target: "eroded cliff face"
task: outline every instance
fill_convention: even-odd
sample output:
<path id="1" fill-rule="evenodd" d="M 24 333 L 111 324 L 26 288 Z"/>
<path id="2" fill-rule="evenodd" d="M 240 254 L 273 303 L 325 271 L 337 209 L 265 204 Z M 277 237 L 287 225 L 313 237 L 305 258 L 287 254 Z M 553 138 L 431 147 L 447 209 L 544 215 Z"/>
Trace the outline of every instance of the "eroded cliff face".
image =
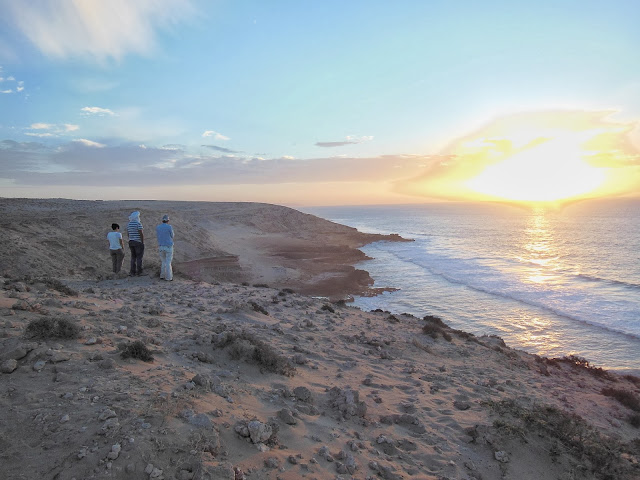
<path id="1" fill-rule="evenodd" d="M 6 243 L 0 254 L 0 273 L 17 276 L 49 276 L 59 278 L 102 278 L 110 274 L 110 263 L 106 236 L 112 223 L 119 223 L 125 240 L 128 215 L 135 210 L 140 210 L 145 234 L 145 268 L 148 274 L 156 276 L 159 269 L 155 229 L 163 214 L 169 214 L 176 233 L 174 264 L 176 273 L 196 280 L 209 282 L 264 283 L 276 287 L 288 287 L 304 293 L 336 297 L 367 292 L 374 282 L 366 271 L 355 269 L 352 265 L 367 258 L 357 247 L 379 240 L 400 241 L 401 237 L 362 233 L 354 229 L 282 206 L 254 203 L 141 201 L 79 201 L 60 199 L 0 199 L 0 223 Z M 129 255 L 126 251 L 124 269 L 128 268 Z"/>

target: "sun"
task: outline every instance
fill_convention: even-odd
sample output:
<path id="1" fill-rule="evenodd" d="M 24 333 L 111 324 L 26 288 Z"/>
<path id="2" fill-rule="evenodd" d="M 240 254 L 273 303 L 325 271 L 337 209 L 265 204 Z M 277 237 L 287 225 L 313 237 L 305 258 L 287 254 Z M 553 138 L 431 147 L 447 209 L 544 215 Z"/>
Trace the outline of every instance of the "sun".
<path id="1" fill-rule="evenodd" d="M 606 179 L 606 169 L 593 167 L 585 161 L 596 152 L 585 149 L 585 145 L 597 134 L 593 132 L 569 132 L 556 130 L 541 132 L 531 131 L 522 133 L 518 136 L 520 140 L 529 137 L 526 145 L 505 156 L 499 163 L 489 165 L 479 174 L 466 182 L 466 186 L 472 191 L 485 196 L 497 199 L 519 202 L 556 202 L 571 199 L 590 194 L 598 189 Z M 515 140 L 504 139 L 514 146 Z"/>
<path id="2" fill-rule="evenodd" d="M 619 196 L 637 196 L 640 192 L 640 149 L 638 145 L 640 125 L 637 121 L 621 121 L 612 119 L 618 112 L 611 110 L 590 111 L 586 110 L 547 110 L 515 113 L 495 118 L 463 136 L 453 139 L 437 154 L 429 156 L 424 171 L 419 176 L 400 181 L 394 186 L 397 192 L 437 200 L 506 202 L 524 204 L 528 206 L 558 206 L 583 199 Z"/>

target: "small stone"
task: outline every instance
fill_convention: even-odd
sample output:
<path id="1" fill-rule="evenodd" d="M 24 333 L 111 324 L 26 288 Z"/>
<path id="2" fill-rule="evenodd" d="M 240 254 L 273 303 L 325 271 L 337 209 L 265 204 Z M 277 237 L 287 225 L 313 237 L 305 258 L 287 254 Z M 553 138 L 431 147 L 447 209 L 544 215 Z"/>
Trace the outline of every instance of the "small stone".
<path id="1" fill-rule="evenodd" d="M 95 337 L 90 337 L 85 341 L 85 345 L 93 345 L 97 343 L 97 338 Z"/>
<path id="2" fill-rule="evenodd" d="M 12 373 L 17 369 L 18 365 L 18 364 L 17 360 L 13 359 L 9 359 L 5 361 L 0 365 L 0 370 L 2 373 L 6 373 L 8 374 Z"/>
<path id="3" fill-rule="evenodd" d="M 60 422 L 61 423 L 65 423 L 69 421 L 70 420 L 70 416 L 67 414 L 61 417 Z"/>
<path id="4" fill-rule="evenodd" d="M 117 459 L 121 450 L 121 445 L 119 443 L 112 445 L 111 451 L 107 454 L 107 458 L 113 460 Z"/>
<path id="5" fill-rule="evenodd" d="M 503 451 L 496 451 L 494 454 L 495 459 L 500 462 L 503 463 L 507 463 L 509 462 L 509 458 L 507 453 Z"/>
<path id="6" fill-rule="evenodd" d="M 46 362 L 42 360 L 38 360 L 40 361 L 35 362 L 32 368 L 34 369 L 32 370 L 39 372 L 45 367 L 46 363 Z"/>

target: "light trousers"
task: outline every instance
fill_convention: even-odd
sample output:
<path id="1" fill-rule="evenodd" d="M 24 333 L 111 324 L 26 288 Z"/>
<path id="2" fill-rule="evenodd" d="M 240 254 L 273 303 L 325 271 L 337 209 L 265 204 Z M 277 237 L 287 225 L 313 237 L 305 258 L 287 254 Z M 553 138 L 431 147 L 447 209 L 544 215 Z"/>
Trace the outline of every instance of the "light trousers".
<path id="1" fill-rule="evenodd" d="M 171 264 L 173 256 L 173 246 L 159 246 L 159 254 L 161 261 L 161 271 L 160 278 L 167 280 L 173 280 L 173 275 L 172 268 Z"/>

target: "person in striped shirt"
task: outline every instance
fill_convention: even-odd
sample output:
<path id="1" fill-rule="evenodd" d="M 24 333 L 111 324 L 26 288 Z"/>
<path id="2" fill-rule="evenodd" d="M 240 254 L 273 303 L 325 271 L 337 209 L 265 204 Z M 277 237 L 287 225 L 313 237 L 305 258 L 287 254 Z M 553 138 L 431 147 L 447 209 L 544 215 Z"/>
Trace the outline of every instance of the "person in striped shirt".
<path id="1" fill-rule="evenodd" d="M 144 251 L 144 240 L 143 227 L 140 221 L 140 211 L 133 211 L 129 217 L 129 222 L 127 225 L 127 230 L 129 241 L 129 246 L 131 254 L 130 269 L 129 276 L 142 275 L 143 272 L 142 263 Z"/>

